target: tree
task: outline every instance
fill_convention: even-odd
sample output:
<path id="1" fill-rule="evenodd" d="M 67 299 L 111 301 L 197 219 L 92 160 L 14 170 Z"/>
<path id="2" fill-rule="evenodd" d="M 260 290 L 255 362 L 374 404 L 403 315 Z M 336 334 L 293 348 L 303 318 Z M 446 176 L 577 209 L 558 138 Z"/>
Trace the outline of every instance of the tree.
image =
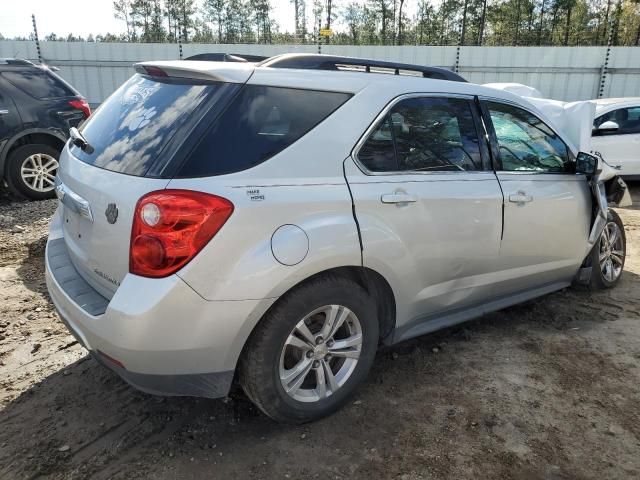
<path id="1" fill-rule="evenodd" d="M 114 13 L 114 17 L 117 19 L 123 20 L 125 23 L 127 31 L 127 41 L 133 41 L 132 31 L 130 17 L 129 17 L 131 9 L 131 0 L 115 0 L 113 3 Z"/>
<path id="2" fill-rule="evenodd" d="M 223 43 L 223 35 L 225 19 L 225 4 L 226 0 L 205 0 L 203 6 L 203 11 L 207 19 L 213 23 L 217 32 L 217 43 Z"/>
<path id="3" fill-rule="evenodd" d="M 360 32 L 364 18 L 363 6 L 352 1 L 345 9 L 343 15 L 343 20 L 347 26 L 351 42 L 358 45 Z"/>
<path id="4" fill-rule="evenodd" d="M 297 39 L 302 39 L 303 43 L 306 36 L 306 4 L 305 0 L 290 0 L 293 5 L 294 5 L 295 35 Z"/>

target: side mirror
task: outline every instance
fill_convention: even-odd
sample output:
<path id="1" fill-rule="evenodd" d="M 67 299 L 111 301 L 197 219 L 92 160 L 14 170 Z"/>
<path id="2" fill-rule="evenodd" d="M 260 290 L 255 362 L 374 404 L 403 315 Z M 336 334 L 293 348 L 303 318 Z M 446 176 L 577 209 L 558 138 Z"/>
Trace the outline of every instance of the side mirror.
<path id="1" fill-rule="evenodd" d="M 596 173 L 599 159 L 595 156 L 585 152 L 579 152 L 576 158 L 576 173 L 581 173 L 592 176 Z"/>
<path id="2" fill-rule="evenodd" d="M 611 133 L 617 131 L 619 128 L 619 124 L 613 121 L 605 121 L 598 127 L 596 131 L 600 133 Z"/>

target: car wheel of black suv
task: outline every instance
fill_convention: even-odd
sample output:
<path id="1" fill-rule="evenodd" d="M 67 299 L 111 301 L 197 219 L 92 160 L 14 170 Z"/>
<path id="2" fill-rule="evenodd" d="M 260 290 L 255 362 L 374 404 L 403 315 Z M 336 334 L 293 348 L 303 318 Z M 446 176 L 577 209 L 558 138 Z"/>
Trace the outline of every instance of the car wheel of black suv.
<path id="1" fill-rule="evenodd" d="M 615 211 L 609 209 L 607 223 L 603 231 L 593 247 L 590 256 L 590 265 L 592 266 L 591 281 L 591 288 L 600 289 L 611 288 L 617 284 L 621 277 L 625 261 L 626 253 L 626 239 L 624 227 L 621 219 Z"/>
<path id="2" fill-rule="evenodd" d="M 20 196 L 38 200 L 43 199 L 53 198 L 55 194 L 54 189 L 54 180 L 57 172 L 60 152 L 51 146 L 44 144 L 29 144 L 17 148 L 9 154 L 7 161 L 6 178 L 8 184 L 12 191 Z"/>
<path id="3" fill-rule="evenodd" d="M 356 388 L 365 378 L 374 360 L 379 336 L 379 328 L 374 300 L 363 288 L 353 281 L 337 276 L 318 277 L 296 288 L 283 297 L 265 316 L 252 334 L 245 348 L 239 367 L 240 382 L 247 396 L 267 415 L 278 422 L 300 424 L 318 419 L 334 412 L 347 402 Z"/>

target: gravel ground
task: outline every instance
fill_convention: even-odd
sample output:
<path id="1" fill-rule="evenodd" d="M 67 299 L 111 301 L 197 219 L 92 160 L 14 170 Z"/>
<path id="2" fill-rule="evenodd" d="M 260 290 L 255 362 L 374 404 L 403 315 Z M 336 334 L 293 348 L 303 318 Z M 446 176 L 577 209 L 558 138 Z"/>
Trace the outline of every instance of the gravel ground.
<path id="1" fill-rule="evenodd" d="M 66 331 L 47 297 L 43 276 L 43 255 L 48 221 L 56 202 L 16 202 L 0 191 L 0 478 L 240 478 L 309 478 L 472 479 L 614 479 L 640 478 L 640 208 L 619 210 L 626 225 L 628 244 L 627 269 L 617 289 L 593 293 L 577 287 L 486 316 L 482 319 L 379 352 L 370 378 L 351 404 L 330 418 L 302 427 L 279 426 L 260 414 L 239 394 L 226 401 L 154 397 L 136 391 L 91 359 Z M 635 202 L 640 202 L 640 184 L 632 188 Z"/>

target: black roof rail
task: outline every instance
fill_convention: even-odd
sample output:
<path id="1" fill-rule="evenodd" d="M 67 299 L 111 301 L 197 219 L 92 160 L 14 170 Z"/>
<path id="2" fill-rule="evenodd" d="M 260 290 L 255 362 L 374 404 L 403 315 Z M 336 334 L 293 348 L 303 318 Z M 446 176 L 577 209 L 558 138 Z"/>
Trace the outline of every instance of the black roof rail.
<path id="1" fill-rule="evenodd" d="M 238 62 L 261 62 L 269 58 L 264 56 L 241 54 L 215 53 L 201 53 L 203 54 L 198 54 L 185 58 L 185 60 L 206 61 Z"/>
<path id="2" fill-rule="evenodd" d="M 381 73 L 392 73 L 396 75 L 407 74 L 420 75 L 425 78 L 438 79 L 451 81 L 466 82 L 463 77 L 452 71 L 442 68 L 359 58 L 342 56 L 315 54 L 284 54 L 269 58 L 257 65 L 261 66 L 277 68 L 328 70 L 345 70 Z"/>
<path id="3" fill-rule="evenodd" d="M 14 58 L 0 58 L 0 64 L 4 65 L 25 66 L 34 66 L 36 65 L 27 60 Z"/>

